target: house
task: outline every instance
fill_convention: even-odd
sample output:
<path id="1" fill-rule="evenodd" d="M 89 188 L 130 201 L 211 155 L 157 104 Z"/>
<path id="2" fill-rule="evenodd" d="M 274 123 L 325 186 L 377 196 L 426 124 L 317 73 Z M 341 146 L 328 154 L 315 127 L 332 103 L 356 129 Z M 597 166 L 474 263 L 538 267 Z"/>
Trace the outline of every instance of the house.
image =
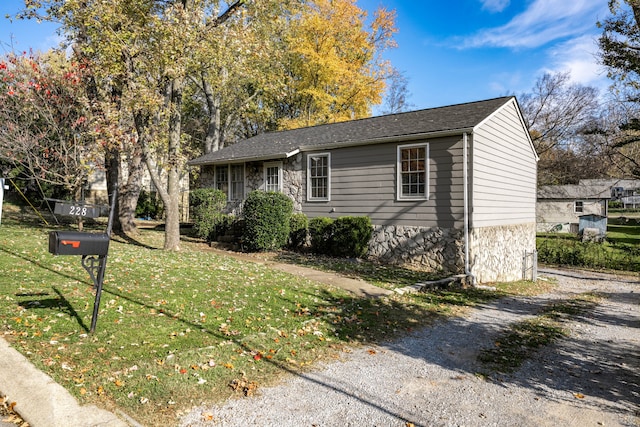
<path id="1" fill-rule="evenodd" d="M 515 97 L 502 97 L 494 99 L 259 135 L 189 161 L 190 166 L 201 166 L 201 185 L 221 189 L 227 193 L 232 208 L 236 208 L 250 190 L 281 191 L 293 199 L 295 210 L 311 217 L 368 216 L 374 225 L 374 233 L 369 246 L 369 256 L 388 263 L 410 265 L 426 270 L 468 275 L 476 282 L 521 280 L 525 254 L 535 252 L 535 216 L 537 157 Z"/>
<path id="2" fill-rule="evenodd" d="M 582 179 L 579 181 L 579 185 L 589 186 L 594 188 L 599 186 L 605 189 L 609 189 L 611 193 L 611 199 L 617 200 L 621 200 L 622 198 L 636 196 L 640 191 L 640 180 L 634 179 L 622 179 L 610 178 L 608 179 Z"/>
<path id="3" fill-rule="evenodd" d="M 536 208 L 537 228 L 538 232 L 565 232 L 580 233 L 580 217 L 594 215 L 606 219 L 608 212 L 608 201 L 611 197 L 611 188 L 606 185 L 564 185 L 540 186 L 537 193 L 537 204 Z"/>

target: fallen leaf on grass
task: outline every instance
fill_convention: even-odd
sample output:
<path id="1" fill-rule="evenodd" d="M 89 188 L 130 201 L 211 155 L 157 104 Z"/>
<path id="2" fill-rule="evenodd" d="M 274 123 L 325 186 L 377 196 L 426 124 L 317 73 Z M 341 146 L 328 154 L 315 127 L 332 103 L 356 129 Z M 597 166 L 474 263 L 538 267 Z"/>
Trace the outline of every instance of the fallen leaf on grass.
<path id="1" fill-rule="evenodd" d="M 248 381 L 246 377 L 243 376 L 241 379 L 235 379 L 230 382 L 229 385 L 234 391 L 241 391 L 244 395 L 244 396 L 248 397 L 254 394 L 258 387 L 258 383 L 254 381 Z"/>

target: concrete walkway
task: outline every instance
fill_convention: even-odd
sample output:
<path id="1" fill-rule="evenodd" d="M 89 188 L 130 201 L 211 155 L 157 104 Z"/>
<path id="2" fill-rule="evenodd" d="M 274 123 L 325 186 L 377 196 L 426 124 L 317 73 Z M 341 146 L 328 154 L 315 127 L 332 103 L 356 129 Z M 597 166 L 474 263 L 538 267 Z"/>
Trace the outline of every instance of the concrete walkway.
<path id="1" fill-rule="evenodd" d="M 10 346 L 4 339 L 0 339 L 0 392 L 7 397 L 9 401 L 16 402 L 14 409 L 31 427 L 91 427 L 95 426 L 114 427 L 126 427 L 131 425 L 118 418 L 116 415 L 92 405 L 80 406 L 76 399 L 65 389 L 48 376 L 36 368 L 21 354 Z"/>

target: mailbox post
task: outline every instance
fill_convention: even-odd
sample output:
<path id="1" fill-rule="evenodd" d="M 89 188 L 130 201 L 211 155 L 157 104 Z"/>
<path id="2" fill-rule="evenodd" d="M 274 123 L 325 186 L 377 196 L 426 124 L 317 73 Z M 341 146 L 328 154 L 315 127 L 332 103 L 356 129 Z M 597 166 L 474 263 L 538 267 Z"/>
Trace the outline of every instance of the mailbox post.
<path id="1" fill-rule="evenodd" d="M 74 231 L 51 231 L 49 234 L 49 252 L 55 255 L 80 255 L 83 268 L 87 271 L 93 281 L 96 292 L 90 331 L 90 333 L 94 333 L 97 322 L 99 308 L 109 246 L 117 197 L 117 188 L 113 194 L 110 208 L 107 228 L 104 233 L 94 233 Z"/>

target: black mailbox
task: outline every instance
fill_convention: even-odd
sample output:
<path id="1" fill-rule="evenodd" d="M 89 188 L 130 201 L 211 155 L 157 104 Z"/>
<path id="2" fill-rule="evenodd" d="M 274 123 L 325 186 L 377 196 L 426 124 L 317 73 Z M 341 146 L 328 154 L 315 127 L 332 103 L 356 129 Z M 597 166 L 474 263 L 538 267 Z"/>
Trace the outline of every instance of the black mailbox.
<path id="1" fill-rule="evenodd" d="M 49 252 L 55 255 L 86 255 L 107 256 L 110 239 L 108 234 L 104 233 L 92 233 L 72 231 L 51 231 L 49 234 Z"/>

